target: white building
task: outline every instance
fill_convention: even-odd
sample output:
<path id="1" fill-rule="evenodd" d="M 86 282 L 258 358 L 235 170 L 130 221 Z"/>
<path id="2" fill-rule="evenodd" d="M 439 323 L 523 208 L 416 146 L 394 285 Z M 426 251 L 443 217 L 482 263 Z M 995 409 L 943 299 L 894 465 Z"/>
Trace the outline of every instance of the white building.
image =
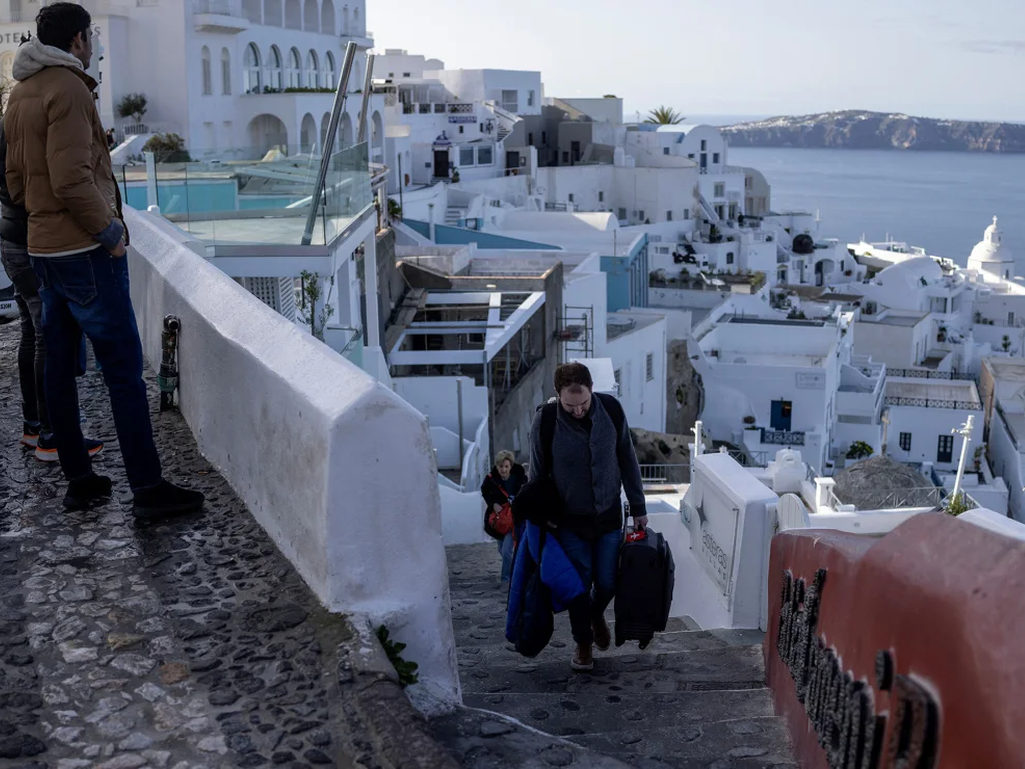
<path id="1" fill-rule="evenodd" d="M 885 387 L 885 400 L 889 421 L 886 454 L 897 460 L 910 463 L 929 463 L 939 470 L 953 470 L 957 467 L 961 446 L 961 437 L 954 432 L 963 425 L 970 414 L 975 418 L 971 441 L 977 446 L 982 435 L 982 403 L 974 381 L 970 379 L 940 379 L 909 377 L 887 377 Z"/>
<path id="2" fill-rule="evenodd" d="M 976 244 L 969 257 L 967 264 L 967 270 L 975 270 L 985 274 L 987 278 L 993 277 L 1008 281 L 1014 278 L 1016 268 L 1014 259 L 1009 249 L 1002 245 L 1002 235 L 997 227 L 998 219 L 994 215 L 992 224 L 988 226 L 984 232 L 983 240 Z"/>
<path id="3" fill-rule="evenodd" d="M 833 437 L 842 358 L 849 358 L 849 345 L 838 322 L 780 320 L 769 318 L 731 317 L 715 324 L 707 332 L 695 337 L 696 343 L 690 351 L 695 371 L 700 375 L 703 396 L 702 421 L 711 437 L 745 446 L 756 460 L 783 445 L 799 449 L 805 462 L 821 472 L 829 458 Z"/>
<path id="4" fill-rule="evenodd" d="M 1025 360 L 987 357 L 983 360 L 980 378 L 980 386 L 985 406 L 985 450 L 994 472 L 1005 479 L 1009 492 L 1008 506 L 1010 515 L 1017 520 L 1025 522 L 1025 418 Z"/>
<path id="5" fill-rule="evenodd" d="M 855 330 L 857 350 L 895 367 L 978 372 L 982 358 L 988 355 L 1025 356 L 1025 286 L 1013 277 L 1014 263 L 1012 253 L 1004 245 L 995 220 L 986 230 L 983 239 L 973 249 L 966 268 L 957 267 L 951 259 L 927 256 L 924 250 L 901 243 L 850 244 L 850 248 L 865 264 L 883 269 L 870 280 L 839 285 L 838 290 L 861 297 L 861 314 Z"/>
<path id="6" fill-rule="evenodd" d="M 392 194 L 442 181 L 460 182 L 501 177 L 509 173 L 530 175 L 536 166 L 536 157 L 523 145 L 528 137 L 510 136 L 524 117 L 539 116 L 541 111 L 542 88 L 540 72 L 485 69 L 446 70 L 442 61 L 396 49 L 387 49 L 381 56 L 375 56 L 374 91 L 384 99 L 387 140 L 383 160 L 394 172 L 389 189 Z"/>
<path id="7" fill-rule="evenodd" d="M 323 145 L 344 51 L 350 40 L 366 51 L 373 45 L 365 27 L 365 0 L 150 0 L 144 3 L 125 0 L 82 0 L 93 16 L 96 37 L 90 74 L 100 81 L 98 107 L 103 124 L 124 133 L 172 132 L 181 135 L 192 156 L 260 157 L 271 147 L 283 148 L 287 153 L 315 151 Z M 0 75 L 8 77 L 21 33 L 34 30 L 34 17 L 40 4 L 37 0 L 0 2 Z M 361 105 L 351 95 L 339 125 L 340 147 L 352 145 L 359 129 L 355 122 Z M 128 93 L 144 93 L 148 105 L 140 123 L 116 114 L 117 103 Z M 354 59 L 349 91 L 363 88 L 364 56 Z M 379 109 L 371 113 L 374 128 L 370 135 L 379 145 L 384 139 Z"/>

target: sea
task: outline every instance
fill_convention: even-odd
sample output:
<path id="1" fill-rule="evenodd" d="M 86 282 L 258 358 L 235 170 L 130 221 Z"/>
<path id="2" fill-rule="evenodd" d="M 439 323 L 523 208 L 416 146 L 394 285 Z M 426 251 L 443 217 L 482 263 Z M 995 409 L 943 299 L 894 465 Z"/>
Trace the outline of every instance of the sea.
<path id="1" fill-rule="evenodd" d="M 805 211 L 819 216 L 819 237 L 836 237 L 842 242 L 879 241 L 889 238 L 924 247 L 929 254 L 948 257 L 962 266 L 996 215 L 1004 244 L 1016 258 L 1018 275 L 1025 275 L 1025 154 L 917 151 L 730 147 L 727 155 L 729 165 L 754 167 L 764 174 L 771 187 L 771 208 L 776 212 Z"/>

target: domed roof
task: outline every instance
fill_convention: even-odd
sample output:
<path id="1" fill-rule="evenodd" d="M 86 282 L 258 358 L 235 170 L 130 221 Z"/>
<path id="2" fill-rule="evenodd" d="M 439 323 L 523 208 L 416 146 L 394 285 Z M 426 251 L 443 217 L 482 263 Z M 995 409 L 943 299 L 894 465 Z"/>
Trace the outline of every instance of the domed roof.
<path id="1" fill-rule="evenodd" d="M 834 492 L 839 500 L 846 504 L 853 504 L 860 510 L 869 510 L 895 506 L 896 501 L 901 501 L 903 507 L 914 506 L 934 506 L 937 492 L 932 489 L 933 484 L 914 469 L 889 457 L 879 456 L 865 459 L 834 473 L 835 486 Z"/>
<path id="2" fill-rule="evenodd" d="M 973 247 L 969 260 L 969 268 L 973 263 L 983 264 L 996 262 L 1007 263 L 1013 263 L 1013 257 L 1009 250 L 1002 245 L 1002 235 L 998 227 L 998 219 L 994 215 L 992 224 L 985 229 L 983 239 Z"/>
<path id="3" fill-rule="evenodd" d="M 914 290 L 923 283 L 930 283 L 941 278 L 943 274 L 942 268 L 929 256 L 916 256 L 890 265 L 881 271 L 877 277 L 878 282 L 885 286 L 893 286 L 903 290 L 910 288 Z"/>

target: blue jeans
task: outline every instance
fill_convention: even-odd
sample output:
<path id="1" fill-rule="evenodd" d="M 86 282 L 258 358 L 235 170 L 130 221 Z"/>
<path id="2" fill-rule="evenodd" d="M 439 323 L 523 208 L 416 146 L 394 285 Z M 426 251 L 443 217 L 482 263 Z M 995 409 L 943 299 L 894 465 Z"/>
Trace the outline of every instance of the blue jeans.
<path id="1" fill-rule="evenodd" d="M 622 532 L 618 529 L 590 541 L 566 529 L 557 529 L 555 535 L 566 554 L 577 570 L 586 586 L 591 588 L 568 606 L 573 639 L 579 644 L 589 644 L 593 642 L 592 621 L 603 616 L 605 609 L 614 597 L 620 545 L 622 540 Z"/>
<path id="2" fill-rule="evenodd" d="M 500 554 L 502 558 L 501 579 L 502 583 L 508 581 L 511 577 L 516 542 L 521 541 L 525 527 L 525 523 L 516 523 L 514 526 L 514 532 L 509 532 L 503 539 L 496 542 Z"/>
<path id="3" fill-rule="evenodd" d="M 43 327 L 46 344 L 46 397 L 60 461 L 65 475 L 70 481 L 91 473 L 91 461 L 83 443 L 75 378 L 78 363 L 80 333 L 84 332 L 91 342 L 109 392 L 115 426 L 130 486 L 135 490 L 155 485 L 161 481 L 161 468 L 153 437 L 145 383 L 142 378 L 143 361 L 140 338 L 129 293 L 129 278 L 126 258 L 113 256 L 101 246 L 88 252 L 62 257 L 33 257 L 32 262 L 39 280 L 43 309 Z"/>

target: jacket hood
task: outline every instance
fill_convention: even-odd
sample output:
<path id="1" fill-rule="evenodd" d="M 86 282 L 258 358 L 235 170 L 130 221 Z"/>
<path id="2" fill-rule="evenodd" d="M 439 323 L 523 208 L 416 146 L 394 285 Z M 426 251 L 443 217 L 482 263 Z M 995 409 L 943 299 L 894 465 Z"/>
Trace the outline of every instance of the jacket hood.
<path id="1" fill-rule="evenodd" d="M 72 68 L 84 72 L 82 64 L 75 56 L 56 47 L 42 44 L 37 38 L 33 37 L 19 47 L 15 56 L 12 69 L 12 75 L 15 81 L 25 80 L 47 67 L 56 66 L 62 66 Z"/>

